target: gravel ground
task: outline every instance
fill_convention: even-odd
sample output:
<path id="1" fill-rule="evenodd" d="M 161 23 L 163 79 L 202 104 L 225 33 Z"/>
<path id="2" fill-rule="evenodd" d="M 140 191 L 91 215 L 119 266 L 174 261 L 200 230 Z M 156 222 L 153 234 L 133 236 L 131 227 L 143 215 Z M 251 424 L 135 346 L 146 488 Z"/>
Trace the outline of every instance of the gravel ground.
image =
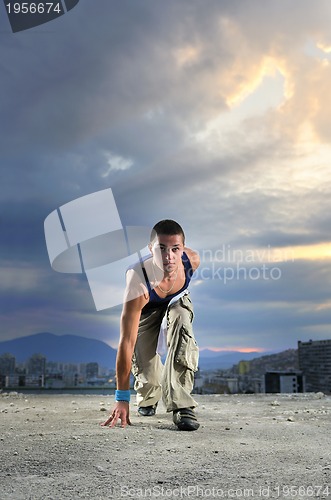
<path id="1" fill-rule="evenodd" d="M 196 432 L 180 432 L 172 423 L 172 418 L 160 404 L 156 417 L 139 417 L 135 405 L 131 405 L 132 427 L 112 429 L 101 427 L 113 404 L 113 396 L 61 395 L 25 395 L 14 393 L 1 393 L 0 398 L 1 426 L 1 478 L 0 499 L 28 499 L 35 500 L 137 498 L 232 498 L 331 499 L 331 397 L 322 394 L 278 395 L 227 395 L 195 396 L 199 404 L 197 414 L 201 427 Z"/>

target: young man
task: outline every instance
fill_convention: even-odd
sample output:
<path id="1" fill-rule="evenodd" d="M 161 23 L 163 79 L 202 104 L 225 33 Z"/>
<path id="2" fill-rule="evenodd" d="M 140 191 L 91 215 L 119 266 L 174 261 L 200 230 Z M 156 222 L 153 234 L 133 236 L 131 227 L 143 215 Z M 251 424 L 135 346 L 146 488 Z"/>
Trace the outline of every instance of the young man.
<path id="1" fill-rule="evenodd" d="M 197 405 L 191 395 L 198 363 L 198 349 L 192 329 L 193 309 L 187 288 L 193 273 L 199 265 L 199 255 L 185 246 L 185 238 L 183 230 L 179 224 L 172 220 L 163 220 L 154 225 L 149 246 L 151 256 L 142 261 L 127 272 L 127 285 L 121 320 L 121 331 L 116 363 L 117 385 L 114 408 L 110 416 L 102 425 L 114 427 L 120 419 L 122 427 L 130 425 L 129 410 L 130 393 L 129 389 L 130 371 L 134 374 L 137 395 L 138 413 L 143 416 L 154 416 L 161 397 L 168 413 L 173 411 L 173 421 L 180 430 L 194 431 L 199 427 L 194 410 Z M 161 338 L 160 330 L 161 324 L 166 325 L 166 336 L 167 354 L 164 367 L 157 351 Z"/>

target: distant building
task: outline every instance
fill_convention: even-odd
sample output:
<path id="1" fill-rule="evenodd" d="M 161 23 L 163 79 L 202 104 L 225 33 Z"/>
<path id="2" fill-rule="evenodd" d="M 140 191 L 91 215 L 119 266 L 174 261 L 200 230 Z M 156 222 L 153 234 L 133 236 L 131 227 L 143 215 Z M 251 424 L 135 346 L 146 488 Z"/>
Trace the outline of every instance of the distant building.
<path id="1" fill-rule="evenodd" d="M 11 354 L 9 353 L 5 353 L 0 356 L 0 375 L 6 376 L 11 375 L 15 373 L 16 362 L 16 358 Z"/>
<path id="2" fill-rule="evenodd" d="M 13 376 L 15 372 L 16 365 L 16 361 L 15 357 L 11 354 L 10 353 L 6 353 L 0 356 L 0 387 L 7 387 L 9 379 L 9 377 Z"/>
<path id="3" fill-rule="evenodd" d="M 41 354 L 33 354 L 29 359 L 26 364 L 26 370 L 25 385 L 28 387 L 44 387 L 45 382 L 46 366 L 46 357 Z"/>
<path id="4" fill-rule="evenodd" d="M 86 364 L 86 378 L 88 379 L 92 379 L 98 377 L 99 373 L 99 366 L 97 362 L 91 362 Z"/>
<path id="5" fill-rule="evenodd" d="M 245 375 L 249 373 L 250 369 L 250 362 L 248 361 L 241 360 L 238 365 L 238 371 L 239 375 Z"/>
<path id="6" fill-rule="evenodd" d="M 290 372 L 274 371 L 272 372 L 266 372 L 264 377 L 265 381 L 265 393 L 301 393 L 305 391 L 303 373 L 294 371 Z"/>
<path id="7" fill-rule="evenodd" d="M 331 340 L 311 341 L 305 342 L 298 341 L 298 348 L 299 366 L 305 376 L 307 392 L 318 392 L 320 391 L 329 394 L 331 393 Z"/>
<path id="8" fill-rule="evenodd" d="M 27 370 L 27 374 L 36 375 L 45 375 L 46 371 L 46 357 L 41 354 L 33 354 L 29 359 L 26 364 Z"/>

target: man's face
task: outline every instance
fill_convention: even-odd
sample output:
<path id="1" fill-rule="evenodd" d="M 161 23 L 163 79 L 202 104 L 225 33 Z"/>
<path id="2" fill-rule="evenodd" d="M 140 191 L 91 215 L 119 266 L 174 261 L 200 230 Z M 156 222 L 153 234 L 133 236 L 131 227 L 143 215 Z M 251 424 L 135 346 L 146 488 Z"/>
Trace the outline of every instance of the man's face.
<path id="1" fill-rule="evenodd" d="M 181 235 L 158 235 L 158 236 L 150 247 L 155 262 L 159 267 L 165 271 L 170 273 L 176 270 L 181 262 L 181 260 L 184 248 L 183 239 Z"/>

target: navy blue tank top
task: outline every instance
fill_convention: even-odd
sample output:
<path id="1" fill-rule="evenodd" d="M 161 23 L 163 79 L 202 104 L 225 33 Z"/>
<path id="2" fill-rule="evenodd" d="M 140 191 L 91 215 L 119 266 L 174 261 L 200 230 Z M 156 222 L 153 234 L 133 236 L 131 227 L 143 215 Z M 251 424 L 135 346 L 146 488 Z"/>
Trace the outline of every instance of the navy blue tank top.
<path id="1" fill-rule="evenodd" d="M 166 307 L 173 298 L 185 290 L 188 286 L 191 280 L 193 273 L 194 272 L 190 261 L 186 253 L 183 251 L 182 260 L 184 266 L 185 276 L 185 282 L 182 288 L 175 293 L 171 294 L 164 298 L 159 297 L 155 291 L 151 286 L 145 269 L 143 266 L 142 269 L 146 282 L 149 294 L 149 302 L 142 308 L 142 313 L 148 312 L 149 310 L 154 309 L 161 307 Z"/>

